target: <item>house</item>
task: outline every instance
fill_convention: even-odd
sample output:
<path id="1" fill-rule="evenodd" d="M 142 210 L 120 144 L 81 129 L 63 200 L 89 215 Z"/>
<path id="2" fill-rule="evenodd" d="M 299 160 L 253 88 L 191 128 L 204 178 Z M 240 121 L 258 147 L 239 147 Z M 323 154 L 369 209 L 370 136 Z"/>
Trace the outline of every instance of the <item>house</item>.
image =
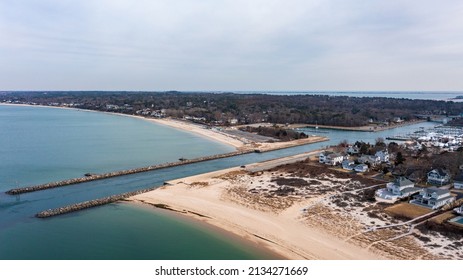
<path id="1" fill-rule="evenodd" d="M 364 164 L 369 163 L 371 165 L 376 165 L 381 163 L 381 161 L 379 157 L 375 155 L 362 155 L 358 160 L 359 162 Z"/>
<path id="2" fill-rule="evenodd" d="M 463 170 L 461 173 L 456 176 L 453 180 L 454 188 L 457 189 L 463 189 Z"/>
<path id="3" fill-rule="evenodd" d="M 441 168 L 437 168 L 430 171 L 427 175 L 427 182 L 430 184 L 443 186 L 442 185 L 448 184 L 450 180 L 450 176 L 447 171 L 446 171 Z"/>
<path id="4" fill-rule="evenodd" d="M 339 164 L 344 160 L 344 156 L 338 153 L 330 152 L 331 151 L 326 151 L 319 154 L 319 162 L 322 163 L 329 165 L 334 165 L 332 166 Z"/>
<path id="5" fill-rule="evenodd" d="M 375 155 L 375 157 L 379 158 L 380 162 L 385 163 L 389 162 L 390 158 L 389 154 L 387 149 L 383 150 L 381 150 L 376 152 Z"/>
<path id="6" fill-rule="evenodd" d="M 355 165 L 354 161 L 346 159 L 344 159 L 341 164 L 343 169 L 348 170 L 354 170 L 355 166 Z"/>
<path id="7" fill-rule="evenodd" d="M 454 208 L 454 210 L 457 214 L 462 215 L 463 215 L 463 205 L 459 206 L 461 207 Z"/>
<path id="8" fill-rule="evenodd" d="M 238 124 L 238 119 L 234 118 L 232 119 L 230 119 L 229 122 L 231 125 L 235 125 Z"/>
<path id="9" fill-rule="evenodd" d="M 352 146 L 350 146 L 348 147 L 346 152 L 349 154 L 353 155 L 355 154 L 359 154 L 360 148 L 358 146 L 354 145 Z"/>
<path id="10" fill-rule="evenodd" d="M 410 203 L 431 208 L 433 209 L 437 209 L 445 205 L 454 201 L 456 199 L 450 194 L 449 190 L 444 189 L 440 189 L 436 187 L 431 187 L 429 188 L 425 188 L 421 190 L 419 194 L 414 196 Z"/>
<path id="11" fill-rule="evenodd" d="M 355 166 L 354 171 L 359 172 L 366 172 L 368 170 L 368 166 L 365 164 L 359 164 Z"/>
<path id="12" fill-rule="evenodd" d="M 388 200 L 394 201 L 401 198 L 409 197 L 413 195 L 418 193 L 421 189 L 414 186 L 414 183 L 404 177 L 397 177 L 394 181 L 387 184 L 385 188 L 381 189 L 376 192 L 376 197 Z"/>

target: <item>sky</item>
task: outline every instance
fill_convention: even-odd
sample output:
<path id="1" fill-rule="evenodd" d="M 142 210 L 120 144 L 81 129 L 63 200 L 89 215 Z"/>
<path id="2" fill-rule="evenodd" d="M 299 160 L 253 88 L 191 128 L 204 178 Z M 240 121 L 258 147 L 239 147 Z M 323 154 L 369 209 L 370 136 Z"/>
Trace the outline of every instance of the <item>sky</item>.
<path id="1" fill-rule="evenodd" d="M 463 91 L 463 0 L 428 1 L 336 0 L 136 0 L 0 0 L 0 90 L 144 90 L 153 91 L 176 90 L 185 91 L 194 90 L 217 91 L 247 90 L 302 91 Z"/>

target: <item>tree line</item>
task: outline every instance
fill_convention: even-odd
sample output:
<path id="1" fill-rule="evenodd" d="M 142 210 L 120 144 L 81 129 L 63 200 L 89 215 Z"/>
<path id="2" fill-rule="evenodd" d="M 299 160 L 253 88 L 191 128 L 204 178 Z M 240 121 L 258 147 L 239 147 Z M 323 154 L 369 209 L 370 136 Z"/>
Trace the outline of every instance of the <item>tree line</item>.
<path id="1" fill-rule="evenodd" d="M 395 98 L 334 96 L 322 95 L 280 95 L 254 94 L 183 92 L 85 92 L 73 91 L 71 92 L 6 92 L 0 93 L 0 101 L 10 101 L 24 103 L 33 103 L 47 105 L 52 103 L 71 104 L 78 108 L 105 111 L 116 111 L 129 114 L 136 114 L 141 110 L 164 110 L 167 116 L 181 118 L 185 116 L 204 118 L 206 123 L 222 125 L 227 125 L 231 123 L 250 124 L 263 122 L 288 124 L 299 123 L 344 126 L 362 126 L 371 123 L 391 122 L 398 118 L 405 121 L 415 119 L 417 115 L 458 115 L 463 112 L 463 103 L 427 100 L 416 100 Z M 108 108 L 109 104 L 119 106 Z"/>

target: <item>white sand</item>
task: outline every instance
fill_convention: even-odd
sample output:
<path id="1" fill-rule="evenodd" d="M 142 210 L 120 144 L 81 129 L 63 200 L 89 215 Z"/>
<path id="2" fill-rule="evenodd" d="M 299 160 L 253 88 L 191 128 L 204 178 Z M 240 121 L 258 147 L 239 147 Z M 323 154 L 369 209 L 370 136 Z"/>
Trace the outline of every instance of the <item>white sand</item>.
<path id="1" fill-rule="evenodd" d="M 164 204 L 175 210 L 184 212 L 194 218 L 199 219 L 257 243 L 263 243 L 271 250 L 289 259 L 381 259 L 382 257 L 364 249 L 353 245 L 306 225 L 301 219 L 301 210 L 306 203 L 297 203 L 279 213 L 251 208 L 230 197 L 226 190 L 231 187 L 230 182 L 216 177 L 233 171 L 237 172 L 240 168 L 233 168 L 181 179 L 169 182 L 170 184 L 154 191 L 132 197 L 131 200 L 153 204 Z M 193 184 L 200 181 L 204 184 Z"/>

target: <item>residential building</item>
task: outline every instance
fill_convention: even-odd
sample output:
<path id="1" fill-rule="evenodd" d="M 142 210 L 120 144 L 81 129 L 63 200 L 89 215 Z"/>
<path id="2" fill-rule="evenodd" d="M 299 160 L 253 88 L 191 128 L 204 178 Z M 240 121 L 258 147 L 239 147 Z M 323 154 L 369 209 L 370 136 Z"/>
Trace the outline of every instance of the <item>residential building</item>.
<path id="1" fill-rule="evenodd" d="M 414 196 L 414 199 L 409 203 L 411 203 L 423 206 L 434 209 L 437 209 L 445 205 L 454 201 L 455 197 L 451 195 L 449 190 L 445 189 L 441 189 L 434 187 L 426 188 L 421 190 L 419 194 Z"/>
<path id="2" fill-rule="evenodd" d="M 446 171 L 441 168 L 437 168 L 430 171 L 427 175 L 427 182 L 430 184 L 437 185 L 441 186 L 449 183 L 450 179 L 450 176 L 447 171 Z"/>
<path id="3" fill-rule="evenodd" d="M 328 151 L 325 151 L 319 154 L 319 162 L 322 163 L 329 165 L 333 165 L 341 164 L 344 159 L 344 156 L 338 153 L 336 153 Z"/>
<path id="4" fill-rule="evenodd" d="M 344 159 L 341 164 L 343 169 L 348 170 L 354 170 L 355 166 L 355 165 L 354 161 L 346 159 Z"/>
<path id="5" fill-rule="evenodd" d="M 374 155 L 363 155 L 357 160 L 361 163 L 365 164 L 369 163 L 371 165 L 377 165 L 381 163 L 381 159 L 378 156 Z"/>
<path id="6" fill-rule="evenodd" d="M 389 154 L 387 149 L 379 151 L 378 150 L 375 154 L 375 157 L 379 158 L 380 162 L 385 163 L 389 162 L 390 158 Z"/>
<path id="7" fill-rule="evenodd" d="M 461 207 L 454 208 L 454 210 L 457 214 L 462 215 L 463 215 L 463 205 L 459 206 Z"/>
<path id="8" fill-rule="evenodd" d="M 350 146 L 348 147 L 346 152 L 349 154 L 353 155 L 355 154 L 359 154 L 360 148 L 358 146 L 354 145 L 352 146 Z"/>
<path id="9" fill-rule="evenodd" d="M 355 166 L 354 171 L 359 172 L 364 172 L 368 171 L 368 166 L 365 164 L 359 164 Z"/>
<path id="10" fill-rule="evenodd" d="M 396 178 L 393 182 L 387 183 L 386 188 L 381 189 L 376 192 L 376 197 L 387 200 L 394 201 L 401 198 L 409 197 L 420 192 L 421 188 L 415 187 L 413 182 L 402 176 Z"/>

